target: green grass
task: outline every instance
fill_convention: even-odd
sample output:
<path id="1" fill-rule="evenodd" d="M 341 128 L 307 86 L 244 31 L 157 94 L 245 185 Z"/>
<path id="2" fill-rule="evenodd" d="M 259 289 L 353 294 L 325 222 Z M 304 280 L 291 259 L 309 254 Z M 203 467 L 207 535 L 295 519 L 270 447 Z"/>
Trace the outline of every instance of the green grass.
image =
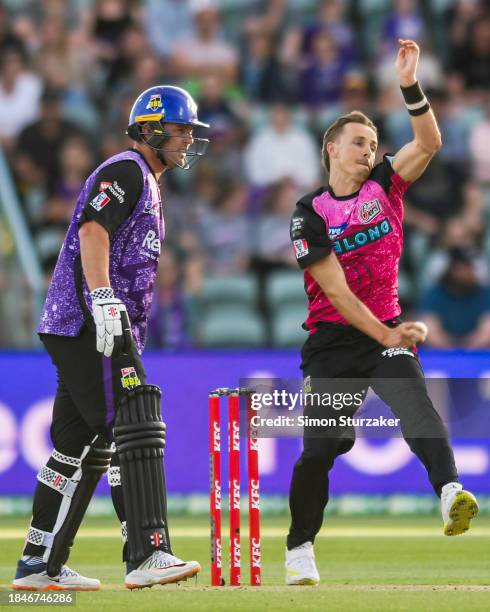
<path id="1" fill-rule="evenodd" d="M 185 559 L 198 559 L 204 568 L 197 581 L 131 592 L 123 589 L 124 567 L 120 560 L 121 546 L 115 519 L 87 519 L 70 557 L 70 566 L 87 575 L 100 578 L 104 588 L 97 593 L 77 593 L 77 610 L 114 611 L 130 606 L 131 612 L 163 609 L 181 611 L 195 611 L 290 610 L 348 610 L 379 611 L 488 610 L 490 598 L 490 556 L 488 552 L 488 535 L 490 531 L 490 517 L 479 517 L 470 532 L 464 536 L 449 538 L 442 536 L 440 517 L 329 517 L 315 546 L 317 561 L 322 580 L 319 587 L 284 587 L 284 535 L 287 530 L 287 518 L 268 518 L 262 521 L 263 587 L 209 588 L 209 543 L 206 518 L 179 517 L 172 520 L 174 552 Z M 28 521 L 24 519 L 2 519 L 0 530 L 0 588 L 8 589 L 22 544 L 22 533 Z M 243 536 L 242 582 L 246 585 L 248 578 L 247 539 Z M 225 552 L 227 541 L 223 537 Z"/>

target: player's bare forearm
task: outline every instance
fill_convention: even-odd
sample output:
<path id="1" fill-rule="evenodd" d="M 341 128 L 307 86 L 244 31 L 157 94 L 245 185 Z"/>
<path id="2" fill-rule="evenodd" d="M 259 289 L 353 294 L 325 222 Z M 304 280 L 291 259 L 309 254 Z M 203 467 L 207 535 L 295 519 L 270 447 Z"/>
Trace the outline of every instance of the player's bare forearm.
<path id="1" fill-rule="evenodd" d="M 389 327 L 376 318 L 369 308 L 360 301 L 350 289 L 346 281 L 344 272 L 335 255 L 331 254 L 309 266 L 308 270 L 333 305 L 346 321 L 384 346 L 389 347 L 411 347 L 418 342 L 423 341 L 425 337 L 424 331 L 419 328 L 417 323 L 402 323 L 394 328 Z"/>
<path id="2" fill-rule="evenodd" d="M 331 255 L 311 265 L 308 270 L 324 292 L 333 305 L 346 321 L 382 344 L 389 328 L 376 318 L 370 310 L 356 297 L 347 284 L 344 273 L 335 255 Z"/>
<path id="3" fill-rule="evenodd" d="M 395 65 L 399 81 L 410 115 L 414 137 L 412 141 L 403 147 L 395 156 L 393 162 L 393 168 L 404 180 L 412 182 L 418 178 L 425 170 L 429 162 L 442 145 L 441 135 L 436 118 L 417 82 L 416 70 L 420 51 L 415 41 L 399 39 L 400 46 Z"/>
<path id="4" fill-rule="evenodd" d="M 79 230 L 80 245 L 82 266 L 85 278 L 90 291 L 100 287 L 110 287 L 109 270 L 109 260 L 110 244 L 108 232 L 101 225 L 94 221 L 90 221 L 83 224 Z"/>
<path id="5" fill-rule="evenodd" d="M 442 145 L 442 139 L 435 115 L 431 108 L 428 111 L 421 115 L 415 116 L 411 116 L 411 123 L 414 135 L 414 140 L 422 150 L 430 159 L 439 149 Z"/>

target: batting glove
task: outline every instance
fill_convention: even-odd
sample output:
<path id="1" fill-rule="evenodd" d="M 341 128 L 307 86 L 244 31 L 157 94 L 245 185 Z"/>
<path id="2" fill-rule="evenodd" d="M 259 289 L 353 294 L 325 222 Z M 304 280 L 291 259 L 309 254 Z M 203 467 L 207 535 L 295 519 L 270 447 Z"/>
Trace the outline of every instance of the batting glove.
<path id="1" fill-rule="evenodd" d="M 98 351 L 108 357 L 128 352 L 130 347 L 132 337 L 128 314 L 125 305 L 115 296 L 112 287 L 101 287 L 95 289 L 90 293 L 92 300 L 92 312 L 96 328 L 96 346 Z"/>

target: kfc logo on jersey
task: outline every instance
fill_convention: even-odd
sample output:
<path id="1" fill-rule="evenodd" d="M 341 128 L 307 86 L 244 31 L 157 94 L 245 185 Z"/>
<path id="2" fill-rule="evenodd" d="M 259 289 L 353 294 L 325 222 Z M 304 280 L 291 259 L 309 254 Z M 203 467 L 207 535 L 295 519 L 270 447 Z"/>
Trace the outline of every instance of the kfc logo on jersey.
<path id="1" fill-rule="evenodd" d="M 361 223 L 365 224 L 370 222 L 380 214 L 382 210 L 381 205 L 378 199 L 374 199 L 367 202 L 363 203 L 359 206 L 358 213 L 358 218 Z"/>
<path id="2" fill-rule="evenodd" d="M 92 199 L 89 203 L 95 210 L 99 211 L 103 209 L 110 201 L 110 197 L 105 193 L 107 192 L 103 191 L 100 193 Z"/>
<path id="3" fill-rule="evenodd" d="M 308 242 L 304 239 L 299 239 L 301 240 L 297 240 L 293 241 L 293 246 L 295 253 L 297 259 L 301 258 L 309 254 Z"/>

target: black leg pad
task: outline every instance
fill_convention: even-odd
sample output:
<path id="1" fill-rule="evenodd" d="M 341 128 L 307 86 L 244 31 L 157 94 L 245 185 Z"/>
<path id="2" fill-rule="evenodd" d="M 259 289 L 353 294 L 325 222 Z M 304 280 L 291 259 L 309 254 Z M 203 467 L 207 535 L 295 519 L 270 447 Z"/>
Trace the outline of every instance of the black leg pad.
<path id="1" fill-rule="evenodd" d="M 166 499 L 163 457 L 165 442 L 165 426 L 161 418 L 160 406 L 161 392 L 158 386 L 142 385 L 130 391 L 123 397 L 117 410 L 114 427 L 114 439 L 119 457 L 122 488 L 127 525 L 128 543 L 127 561 L 137 565 L 158 549 L 168 551 L 170 547 L 166 530 Z"/>

